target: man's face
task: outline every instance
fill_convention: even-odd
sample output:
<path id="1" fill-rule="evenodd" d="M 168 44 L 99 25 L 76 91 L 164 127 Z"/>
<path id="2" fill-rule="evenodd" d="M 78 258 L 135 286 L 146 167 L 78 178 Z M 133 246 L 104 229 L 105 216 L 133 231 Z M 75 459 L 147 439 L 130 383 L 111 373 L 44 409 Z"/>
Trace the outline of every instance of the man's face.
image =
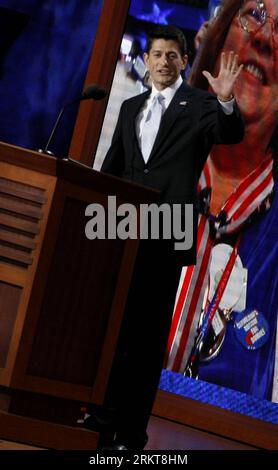
<path id="1" fill-rule="evenodd" d="M 150 72 L 150 76 L 153 83 L 158 90 L 162 90 L 171 85 L 177 80 L 181 72 L 186 66 L 188 59 L 187 54 L 182 57 L 177 42 L 173 40 L 155 39 L 152 44 L 150 51 L 144 54 L 145 63 Z"/>
<path id="2" fill-rule="evenodd" d="M 239 63 L 245 65 L 235 85 L 235 94 L 246 122 L 251 122 L 265 121 L 261 124 L 267 127 L 275 127 L 278 117 L 278 47 L 277 26 L 275 33 L 274 30 L 272 20 L 268 18 L 265 24 L 261 25 L 256 23 L 256 32 L 251 32 L 245 31 L 240 24 L 238 15 L 236 15 L 232 23 L 225 42 L 223 50 L 228 51 L 233 50 L 239 57 Z M 243 8 L 247 15 L 248 21 L 257 21 L 255 11 L 258 3 L 254 0 L 249 0 L 243 3 Z M 278 13 L 278 0 L 263 0 L 266 8 L 267 14 L 277 19 Z"/>

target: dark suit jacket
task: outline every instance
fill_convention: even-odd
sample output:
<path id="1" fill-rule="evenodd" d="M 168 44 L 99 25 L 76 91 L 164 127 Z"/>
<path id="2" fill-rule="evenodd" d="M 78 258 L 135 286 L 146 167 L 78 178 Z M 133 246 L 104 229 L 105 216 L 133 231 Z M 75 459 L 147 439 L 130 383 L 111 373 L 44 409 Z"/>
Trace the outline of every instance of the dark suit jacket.
<path id="1" fill-rule="evenodd" d="M 184 82 L 176 92 L 169 106 L 163 115 L 160 126 L 149 160 L 145 163 L 139 147 L 136 135 L 135 124 L 136 117 L 151 92 L 146 92 L 125 101 L 122 105 L 111 145 L 100 171 L 112 174 L 161 191 L 160 202 L 175 203 L 193 203 L 196 211 L 195 224 L 195 235 L 197 230 L 197 183 L 207 157 L 213 144 L 235 144 L 242 140 L 244 133 L 244 125 L 236 103 L 232 115 L 225 114 L 215 95 L 202 90 L 192 88 Z M 186 265 L 195 263 L 195 247 L 184 254 L 182 263 Z"/>

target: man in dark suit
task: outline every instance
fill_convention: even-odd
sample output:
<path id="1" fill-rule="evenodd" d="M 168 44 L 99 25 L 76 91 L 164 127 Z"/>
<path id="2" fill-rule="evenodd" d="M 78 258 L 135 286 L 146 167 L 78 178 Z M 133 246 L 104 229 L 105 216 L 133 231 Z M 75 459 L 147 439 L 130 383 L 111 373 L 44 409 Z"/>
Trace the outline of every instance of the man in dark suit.
<path id="1" fill-rule="evenodd" d="M 101 171 L 160 190 L 160 203 L 192 203 L 194 208 L 194 234 L 197 226 L 197 182 L 205 161 L 213 144 L 221 143 L 235 144 L 243 138 L 244 126 L 232 94 L 233 86 L 242 68 L 238 66 L 237 57 L 231 52 L 228 57 L 222 56 L 219 74 L 215 79 L 208 72 L 204 72 L 216 96 L 210 93 L 195 89 L 184 83 L 180 74 L 187 65 L 186 42 L 182 32 L 173 26 L 160 26 L 150 35 L 145 60 L 152 82 L 152 90 L 125 101 L 122 106 L 110 149 L 104 161 Z M 103 420 L 115 433 L 111 448 L 141 450 L 146 442 L 146 429 L 159 381 L 181 268 L 195 263 L 196 253 L 195 239 L 191 249 L 181 252 L 174 251 L 173 240 L 141 240 L 128 299 L 116 356 L 105 402 L 107 408 L 113 410 L 110 423 Z"/>

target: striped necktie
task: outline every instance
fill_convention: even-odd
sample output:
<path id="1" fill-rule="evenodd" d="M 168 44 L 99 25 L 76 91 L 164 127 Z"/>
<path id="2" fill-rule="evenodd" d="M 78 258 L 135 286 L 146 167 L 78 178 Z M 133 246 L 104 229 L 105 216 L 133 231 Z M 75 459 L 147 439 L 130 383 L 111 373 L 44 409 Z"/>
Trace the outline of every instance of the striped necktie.
<path id="1" fill-rule="evenodd" d="M 154 143 L 160 124 L 161 118 L 163 114 L 164 108 L 163 102 L 165 99 L 162 94 L 158 93 L 153 99 L 150 107 L 147 114 L 145 122 L 143 126 L 141 138 L 141 149 L 143 157 L 145 162 L 147 162 L 151 153 Z"/>

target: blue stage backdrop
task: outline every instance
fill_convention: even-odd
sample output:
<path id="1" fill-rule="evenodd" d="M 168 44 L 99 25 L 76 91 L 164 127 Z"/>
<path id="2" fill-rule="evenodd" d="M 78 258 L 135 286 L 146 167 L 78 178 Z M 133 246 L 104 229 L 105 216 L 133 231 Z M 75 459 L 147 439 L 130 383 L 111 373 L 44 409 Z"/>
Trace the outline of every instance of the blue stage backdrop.
<path id="1" fill-rule="evenodd" d="M 0 140 L 17 145 L 33 149 L 42 148 L 47 141 L 52 127 L 61 107 L 79 95 L 82 90 L 95 35 L 102 6 L 103 0 L 31 0 L 8 0 L 0 2 L 0 34 L 1 38 L 0 55 L 0 100 L 1 104 L 0 125 Z M 66 156 L 70 142 L 77 111 L 77 106 L 67 110 L 64 115 L 58 132 L 51 148 L 58 156 Z"/>

